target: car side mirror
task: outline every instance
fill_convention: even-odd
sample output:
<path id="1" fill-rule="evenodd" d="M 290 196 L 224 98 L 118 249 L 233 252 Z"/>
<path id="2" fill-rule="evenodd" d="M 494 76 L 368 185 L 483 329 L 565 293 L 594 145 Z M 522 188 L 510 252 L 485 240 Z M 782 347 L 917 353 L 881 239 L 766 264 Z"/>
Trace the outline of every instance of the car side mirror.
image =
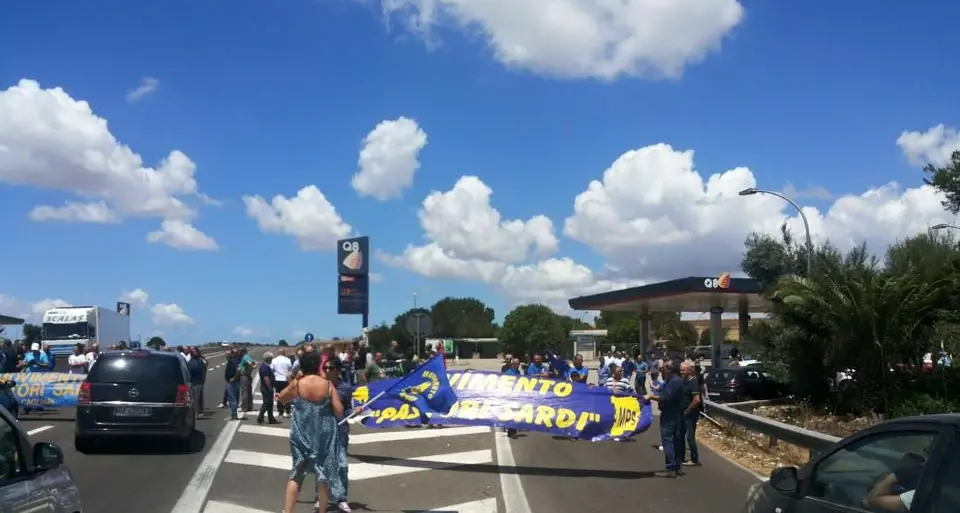
<path id="1" fill-rule="evenodd" d="M 799 484 L 798 471 L 796 467 L 780 467 L 773 471 L 769 481 L 771 486 L 776 490 L 785 494 L 796 494 L 799 490 Z"/>
<path id="2" fill-rule="evenodd" d="M 64 458 L 62 451 L 56 444 L 43 442 L 39 442 L 33 445 L 33 457 L 35 468 L 42 470 L 50 470 L 58 468 L 63 464 Z"/>

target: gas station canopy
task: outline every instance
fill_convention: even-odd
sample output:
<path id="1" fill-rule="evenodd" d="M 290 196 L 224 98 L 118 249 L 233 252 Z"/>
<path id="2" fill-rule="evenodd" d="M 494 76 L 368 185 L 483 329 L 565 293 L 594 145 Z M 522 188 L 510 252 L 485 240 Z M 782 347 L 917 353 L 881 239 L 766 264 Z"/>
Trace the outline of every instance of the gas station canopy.
<path id="1" fill-rule="evenodd" d="M 0 314 L 0 325 L 21 325 L 25 323 L 24 319 L 8 316 Z"/>
<path id="2" fill-rule="evenodd" d="M 689 277 L 570 299 L 569 306 L 574 310 L 626 311 L 641 312 L 708 312 L 719 307 L 726 312 L 738 312 L 742 314 L 768 312 L 771 304 L 762 294 L 762 288 L 759 282 L 750 278 L 731 278 L 727 273 L 716 277 Z"/>

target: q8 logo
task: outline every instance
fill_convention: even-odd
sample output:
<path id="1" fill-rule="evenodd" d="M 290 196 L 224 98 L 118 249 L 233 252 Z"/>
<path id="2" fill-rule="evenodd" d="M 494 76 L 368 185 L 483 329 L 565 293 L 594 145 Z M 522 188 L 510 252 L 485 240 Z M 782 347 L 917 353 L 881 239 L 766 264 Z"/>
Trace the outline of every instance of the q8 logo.
<path id="1" fill-rule="evenodd" d="M 360 249 L 360 245 L 358 241 L 345 241 L 342 243 L 341 250 L 348 252 L 358 252 Z"/>

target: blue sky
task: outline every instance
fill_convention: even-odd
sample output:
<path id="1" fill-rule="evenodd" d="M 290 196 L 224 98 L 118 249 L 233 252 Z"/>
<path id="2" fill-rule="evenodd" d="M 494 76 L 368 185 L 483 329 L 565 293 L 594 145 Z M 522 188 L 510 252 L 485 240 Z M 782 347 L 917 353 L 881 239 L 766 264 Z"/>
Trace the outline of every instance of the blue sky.
<path id="1" fill-rule="evenodd" d="M 719 0 L 621 3 L 622 12 L 597 13 L 600 0 L 531 1 L 527 4 L 440 0 L 430 12 L 425 0 L 393 0 L 394 12 L 375 0 L 253 1 L 234 3 L 7 3 L 0 8 L 0 151 L 0 190 L 5 246 L 0 302 L 6 313 L 34 315 L 44 300 L 109 306 L 137 288 L 133 333 L 160 333 L 182 343 L 235 338 L 293 338 L 296 332 L 348 336 L 358 333 L 360 317 L 336 315 L 334 244 L 337 233 L 369 235 L 379 255 L 373 260 L 372 321 L 388 320 L 411 305 L 413 292 L 425 304 L 447 295 L 480 297 L 503 315 L 517 303 L 540 301 L 561 308 L 566 297 L 655 280 L 736 270 L 743 239 L 752 230 L 773 231 L 784 221 L 799 229 L 795 214 L 773 197 L 738 198 L 735 190 L 752 185 L 788 193 L 805 206 L 818 239 L 849 245 L 866 239 L 875 248 L 946 219 L 933 192 L 921 187 L 921 164 L 941 160 L 960 143 L 952 33 L 960 5 L 953 2 L 774 2 Z M 195 165 L 196 187 L 148 189 L 129 178 L 138 167 L 90 156 L 111 146 L 95 131 L 100 118 L 114 138 L 154 169 L 176 149 Z M 250 214 L 251 198 L 294 197 L 311 184 L 324 196 L 307 195 L 283 217 Z M 78 222 L 74 211 L 34 210 L 42 204 L 60 208 L 67 202 L 103 204 Z M 361 168 L 374 175 L 366 183 L 389 197 L 360 193 L 351 183 Z M 173 233 L 193 240 L 194 249 L 169 246 Z M 431 191 L 448 192 L 466 175 L 455 193 L 422 204 Z M 149 242 L 165 220 L 169 232 Z M 35 81 L 39 87 L 29 95 L 23 79 Z"/>

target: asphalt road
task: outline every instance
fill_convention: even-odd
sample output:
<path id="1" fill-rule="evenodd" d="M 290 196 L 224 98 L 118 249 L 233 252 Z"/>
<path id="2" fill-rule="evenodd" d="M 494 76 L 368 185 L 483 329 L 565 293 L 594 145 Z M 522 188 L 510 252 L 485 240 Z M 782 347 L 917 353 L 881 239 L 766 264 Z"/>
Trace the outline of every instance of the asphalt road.
<path id="1" fill-rule="evenodd" d="M 641 513 L 669 510 L 675 513 L 740 513 L 754 476 L 702 447 L 702 467 L 688 469 L 685 476 L 672 480 L 653 477 L 654 472 L 663 468 L 663 456 L 658 447 L 657 423 L 634 441 L 594 443 L 564 440 L 537 433 L 522 434 L 516 441 L 493 429 L 472 427 L 373 429 L 353 424 L 350 451 L 350 502 L 354 511 L 476 513 L 598 513 L 616 509 Z M 197 447 L 190 454 L 171 454 L 167 447 L 118 446 L 106 454 L 85 455 L 74 452 L 72 413 L 26 416 L 22 423 L 33 432 L 32 441 L 52 441 L 63 448 L 67 465 L 73 470 L 87 513 L 110 513 L 135 510 L 144 513 L 274 513 L 281 510 L 284 487 L 289 471 L 288 419 L 278 426 L 257 425 L 252 413 L 244 422 L 225 422 L 226 411 L 215 407 L 224 394 L 221 376 L 224 355 L 210 356 L 211 368 L 206 393 L 207 405 L 214 415 L 198 423 Z M 313 512 L 312 487 L 308 478 L 297 512 Z"/>
<path id="2" fill-rule="evenodd" d="M 157 444 L 125 444 L 109 447 L 107 452 L 100 454 L 82 454 L 75 451 L 73 446 L 74 410 L 52 410 L 41 414 L 31 413 L 22 417 L 21 422 L 31 435 L 31 442 L 53 442 L 63 450 L 66 465 L 70 468 L 80 491 L 86 513 L 111 513 L 134 510 L 143 513 L 169 513 L 187 485 L 196 469 L 225 425 L 226 410 L 216 408 L 222 399 L 224 388 L 222 373 L 225 356 L 222 350 L 208 351 L 209 373 L 205 393 L 206 407 L 213 415 L 197 423 L 198 431 L 193 450 L 185 454 L 175 454 L 170 447 Z"/>

